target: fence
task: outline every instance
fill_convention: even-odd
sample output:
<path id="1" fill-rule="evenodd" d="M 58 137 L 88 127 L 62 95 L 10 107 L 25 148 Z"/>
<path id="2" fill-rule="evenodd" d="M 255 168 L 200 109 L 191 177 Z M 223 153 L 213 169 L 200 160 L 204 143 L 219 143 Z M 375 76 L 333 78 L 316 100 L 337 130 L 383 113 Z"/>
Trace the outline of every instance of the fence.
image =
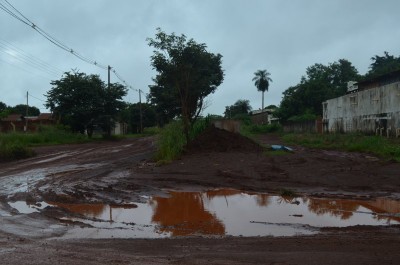
<path id="1" fill-rule="evenodd" d="M 321 134 L 323 130 L 322 131 L 323 126 L 322 119 L 320 118 L 316 120 L 304 121 L 294 122 L 296 121 L 288 121 L 283 124 L 283 128 L 284 132 L 289 133 L 319 133 Z"/>

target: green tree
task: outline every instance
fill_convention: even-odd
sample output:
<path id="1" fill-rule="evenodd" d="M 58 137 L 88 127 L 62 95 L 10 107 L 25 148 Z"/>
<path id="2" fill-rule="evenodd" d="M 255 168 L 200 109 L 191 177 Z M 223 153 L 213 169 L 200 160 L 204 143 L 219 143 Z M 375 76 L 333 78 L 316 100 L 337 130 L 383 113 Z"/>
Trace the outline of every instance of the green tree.
<path id="1" fill-rule="evenodd" d="M 148 95 L 148 99 L 152 104 L 156 113 L 157 122 L 160 127 L 162 127 L 170 121 L 182 113 L 181 106 L 179 99 L 174 92 L 173 87 L 167 87 L 156 85 L 150 85 L 150 94 Z"/>
<path id="2" fill-rule="evenodd" d="M 223 71 L 221 67 L 222 59 L 221 55 L 208 52 L 205 44 L 196 42 L 192 39 L 187 40 L 185 35 L 178 36 L 173 33 L 168 35 L 159 28 L 154 39 L 148 38 L 148 45 L 155 48 L 151 60 L 151 64 L 158 73 L 153 80 L 155 85 L 150 86 L 150 101 L 156 105 L 157 112 L 164 111 L 163 115 L 170 118 L 179 111 L 183 122 L 184 132 L 187 143 L 189 140 L 189 130 L 199 116 L 205 105 L 205 99 L 209 94 L 214 93 L 217 88 L 223 81 Z"/>
<path id="3" fill-rule="evenodd" d="M 322 102 L 326 100 L 344 95 L 347 90 L 347 81 L 358 81 L 360 77 L 356 68 L 348 61 L 344 59 L 341 59 L 337 62 L 335 62 L 328 65 L 318 64 L 314 64 L 306 69 L 306 76 L 302 76 L 300 83 L 289 88 L 283 92 L 283 98 L 276 114 L 283 121 L 288 119 L 297 120 L 302 119 L 305 117 L 313 117 L 322 115 Z"/>
<path id="4" fill-rule="evenodd" d="M 12 113 L 19 114 L 25 116 L 26 116 L 26 110 L 27 105 L 25 104 L 19 104 L 13 107 L 10 107 L 10 112 Z M 28 106 L 28 116 L 37 116 L 40 114 L 40 110 L 37 107 L 33 106 Z"/>
<path id="5" fill-rule="evenodd" d="M 57 116 L 63 124 L 70 126 L 73 131 L 83 133 L 86 131 L 89 137 L 92 136 L 95 124 L 101 126 L 105 132 L 109 135 L 115 119 L 118 113 L 123 106 L 122 97 L 126 95 L 126 88 L 119 84 L 111 84 L 109 89 L 98 75 L 88 75 L 74 71 L 72 72 L 66 72 L 60 80 L 51 81 L 52 88 L 47 93 L 47 100 L 45 105 Z"/>
<path id="6" fill-rule="evenodd" d="M 272 104 L 273 105 L 269 105 L 265 108 L 268 109 L 273 109 L 274 110 L 278 108 L 277 106 Z"/>
<path id="7" fill-rule="evenodd" d="M 4 103 L 0 101 L 0 119 L 3 118 L 7 117 L 10 113 L 11 114 L 10 108 Z"/>
<path id="8" fill-rule="evenodd" d="M 7 106 L 6 104 L 0 101 L 0 112 L 4 112 L 2 111 L 6 110 Z"/>
<path id="9" fill-rule="evenodd" d="M 372 62 L 369 68 L 371 69 L 368 72 L 365 77 L 370 78 L 385 74 L 396 70 L 400 70 L 400 57 L 396 57 L 392 55 L 391 55 L 386 51 L 385 50 L 384 55 L 385 56 L 380 56 L 376 55 L 371 58 Z"/>
<path id="10" fill-rule="evenodd" d="M 264 108 L 264 92 L 267 91 L 268 91 L 270 82 L 272 82 L 272 79 L 268 76 L 270 76 L 270 73 L 266 70 L 259 70 L 254 73 L 254 75 L 255 75 L 252 80 L 257 88 L 257 90 L 262 92 L 262 111 Z"/>
<path id="11" fill-rule="evenodd" d="M 126 107 L 126 103 L 121 100 L 127 94 L 127 89 L 123 85 L 116 83 L 111 83 L 110 86 L 105 87 L 103 82 L 103 89 L 99 92 L 101 92 L 102 104 L 102 108 L 101 113 L 97 119 L 98 124 L 106 134 L 108 137 L 111 136 L 111 131 L 114 127 L 116 119 L 121 111 Z"/>
<path id="12" fill-rule="evenodd" d="M 140 103 L 136 103 L 132 104 L 128 104 L 122 113 L 121 112 L 121 117 L 124 122 L 128 123 L 130 132 L 135 133 L 139 133 L 140 131 Z M 141 104 L 142 114 L 142 122 L 143 128 L 156 126 L 157 124 L 157 118 L 155 110 L 153 106 L 153 105 L 147 103 L 143 103 Z"/>
<path id="13" fill-rule="evenodd" d="M 233 105 L 225 107 L 224 117 L 227 118 L 233 118 L 237 115 L 244 114 L 248 114 L 252 109 L 252 107 L 250 105 L 250 101 L 248 100 L 237 100 Z"/>

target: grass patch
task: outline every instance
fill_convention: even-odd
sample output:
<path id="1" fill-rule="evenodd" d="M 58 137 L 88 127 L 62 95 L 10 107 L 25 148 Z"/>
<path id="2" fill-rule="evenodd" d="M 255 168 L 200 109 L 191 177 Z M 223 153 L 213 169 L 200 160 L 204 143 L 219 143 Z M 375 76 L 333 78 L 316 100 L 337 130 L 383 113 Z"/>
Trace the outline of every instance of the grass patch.
<path id="1" fill-rule="evenodd" d="M 358 152 L 367 153 L 388 159 L 393 159 L 400 162 L 400 143 L 399 139 L 390 139 L 378 136 L 368 136 L 360 134 L 326 134 L 322 135 L 318 134 L 288 134 L 283 136 L 283 140 L 288 143 L 302 145 L 307 147 L 323 149 L 339 150 L 353 152 Z"/>
<path id="2" fill-rule="evenodd" d="M 240 133 L 244 136 L 249 138 L 253 138 L 258 134 L 274 133 L 278 133 L 282 132 L 282 126 L 279 124 L 266 124 L 262 125 L 252 124 L 242 124 Z"/>
<path id="3" fill-rule="evenodd" d="M 177 158 L 180 156 L 183 150 L 186 143 L 185 137 L 183 131 L 183 126 L 181 121 L 173 121 L 165 126 L 160 132 L 158 141 L 157 142 L 158 146 L 157 147 L 157 151 L 155 159 L 158 161 L 163 161 L 163 165 L 164 164 Z"/>
<path id="4" fill-rule="evenodd" d="M 34 155 L 34 153 L 32 149 L 26 146 L 20 142 L 19 141 L 11 142 L 0 141 L 0 161 L 7 161 L 21 159 L 30 157 Z"/>
<path id="5" fill-rule="evenodd" d="M 58 144 L 79 143 L 83 142 L 88 141 L 84 135 L 78 134 L 74 134 L 62 128 L 50 126 L 43 126 L 39 128 L 38 133 L 12 133 L 0 134 L 0 161 L 6 161 L 20 159 L 30 157 L 34 155 L 34 153 L 31 147 L 41 145 L 53 145 Z"/>
<path id="6" fill-rule="evenodd" d="M 183 126 L 182 121 L 178 120 L 170 123 L 160 130 L 158 142 L 157 151 L 155 158 L 160 165 L 168 163 L 178 158 L 182 153 L 184 149 L 186 144 L 186 140 L 185 136 L 183 132 Z M 212 118 L 208 116 L 205 118 L 199 119 L 192 127 L 189 133 L 190 140 L 194 139 L 210 125 Z"/>

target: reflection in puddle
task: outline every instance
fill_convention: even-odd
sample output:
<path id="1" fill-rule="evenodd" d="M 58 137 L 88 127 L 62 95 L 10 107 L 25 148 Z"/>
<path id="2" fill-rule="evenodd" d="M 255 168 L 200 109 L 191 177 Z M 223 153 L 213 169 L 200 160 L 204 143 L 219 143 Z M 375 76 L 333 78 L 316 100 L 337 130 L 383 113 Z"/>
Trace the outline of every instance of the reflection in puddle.
<path id="1" fill-rule="evenodd" d="M 46 203 L 34 204 L 29 204 L 26 202 L 22 201 L 18 201 L 16 202 L 9 202 L 9 204 L 12 208 L 17 209 L 19 213 L 23 214 L 27 214 L 31 213 L 38 212 L 48 206 L 50 205 Z"/>
<path id="2" fill-rule="evenodd" d="M 206 235 L 219 236 L 229 235 L 236 236 L 291 236 L 299 234 L 311 234 L 316 232 L 315 228 L 324 227 L 341 227 L 359 225 L 381 225 L 400 224 L 400 202 L 383 198 L 371 201 L 311 198 L 289 198 L 264 194 L 258 194 L 246 193 L 234 190 L 214 190 L 206 192 L 170 192 L 169 198 L 157 197 L 149 198 L 148 203 L 142 203 L 123 205 L 85 204 L 71 204 L 47 202 L 50 206 L 62 208 L 72 214 L 61 219 L 65 221 L 77 221 L 91 226 L 91 228 L 73 228 L 66 234 L 66 238 L 80 238 L 84 237 L 93 238 L 124 238 L 141 237 L 152 238 L 174 236 Z"/>

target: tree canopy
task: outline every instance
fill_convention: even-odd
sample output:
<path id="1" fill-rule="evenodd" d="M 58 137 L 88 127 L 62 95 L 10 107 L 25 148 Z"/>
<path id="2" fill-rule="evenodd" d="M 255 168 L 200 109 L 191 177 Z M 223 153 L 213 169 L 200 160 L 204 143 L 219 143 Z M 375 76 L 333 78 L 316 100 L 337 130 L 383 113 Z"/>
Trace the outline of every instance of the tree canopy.
<path id="1" fill-rule="evenodd" d="M 25 104 L 19 104 L 12 107 L 13 106 L 7 106 L 5 103 L 1 102 L 0 103 L 0 118 L 3 118 L 9 115 L 10 114 L 19 114 L 23 116 L 26 116 L 27 105 Z M 33 106 L 28 106 L 28 116 L 37 116 L 40 114 L 40 110 L 37 107 Z"/>
<path id="2" fill-rule="evenodd" d="M 126 108 L 121 112 L 121 119 L 128 124 L 129 128 L 128 128 L 131 133 L 136 133 L 140 132 L 140 107 L 142 110 L 142 123 L 143 127 L 151 127 L 157 125 L 156 113 L 152 105 L 147 103 L 141 103 L 135 103 L 133 104 L 127 104 Z"/>
<path id="3" fill-rule="evenodd" d="M 0 101 L 0 112 L 4 111 L 7 107 L 7 105 L 3 102 Z"/>
<path id="4" fill-rule="evenodd" d="M 335 62 L 328 65 L 316 64 L 307 68 L 306 75 L 302 77 L 300 83 L 287 89 L 283 93 L 283 97 L 279 109 L 276 113 L 282 120 L 295 119 L 299 118 L 299 116 L 308 117 L 314 117 L 322 114 L 322 102 L 329 99 L 344 95 L 347 90 L 347 82 L 352 80 L 354 81 L 358 81 L 360 77 L 356 68 L 348 61 L 344 59 L 341 59 L 337 62 Z"/>
<path id="5" fill-rule="evenodd" d="M 151 64 L 158 73 L 153 79 L 154 85 L 150 85 L 150 92 L 149 99 L 154 104 L 158 115 L 164 122 L 173 118 L 180 114 L 184 125 L 184 132 L 188 141 L 190 127 L 199 116 L 205 105 L 205 99 L 209 94 L 214 93 L 217 88 L 223 81 L 223 71 L 221 67 L 222 60 L 222 55 L 210 53 L 206 50 L 207 46 L 203 43 L 198 43 L 191 39 L 187 40 L 185 35 L 178 36 L 173 33 L 168 35 L 159 28 L 154 39 L 148 38 L 148 44 L 155 49 L 151 58 Z"/>
<path id="6" fill-rule="evenodd" d="M 99 126 L 109 135 L 115 119 L 118 113 L 125 105 L 121 98 L 126 95 L 127 91 L 125 87 L 117 83 L 111 84 L 109 88 L 97 75 L 88 75 L 74 71 L 72 72 L 66 72 L 60 80 L 51 81 L 52 88 L 47 93 L 47 100 L 45 105 L 60 119 L 63 124 L 70 126 L 73 131 L 83 133 L 86 131 L 91 137 L 95 125 Z"/>
<path id="7" fill-rule="evenodd" d="M 376 55 L 371 58 L 372 62 L 369 68 L 369 70 L 365 77 L 368 78 L 374 77 L 388 73 L 396 70 L 400 70 L 400 56 L 396 57 L 392 55 L 385 51 L 384 56 L 380 56 Z"/>
<path id="8" fill-rule="evenodd" d="M 225 107 L 224 117 L 227 118 L 233 118 L 238 115 L 243 114 L 248 114 L 252 109 L 251 105 L 250 107 L 250 102 L 251 101 L 247 100 L 239 99 L 241 100 L 237 100 L 233 105 Z"/>
<path id="9" fill-rule="evenodd" d="M 26 104 L 19 104 L 13 107 L 9 107 L 11 112 L 12 113 L 19 114 L 25 116 L 26 116 L 26 112 L 27 106 Z M 40 114 L 40 110 L 36 107 L 34 106 L 28 106 L 28 116 L 37 116 Z"/>

